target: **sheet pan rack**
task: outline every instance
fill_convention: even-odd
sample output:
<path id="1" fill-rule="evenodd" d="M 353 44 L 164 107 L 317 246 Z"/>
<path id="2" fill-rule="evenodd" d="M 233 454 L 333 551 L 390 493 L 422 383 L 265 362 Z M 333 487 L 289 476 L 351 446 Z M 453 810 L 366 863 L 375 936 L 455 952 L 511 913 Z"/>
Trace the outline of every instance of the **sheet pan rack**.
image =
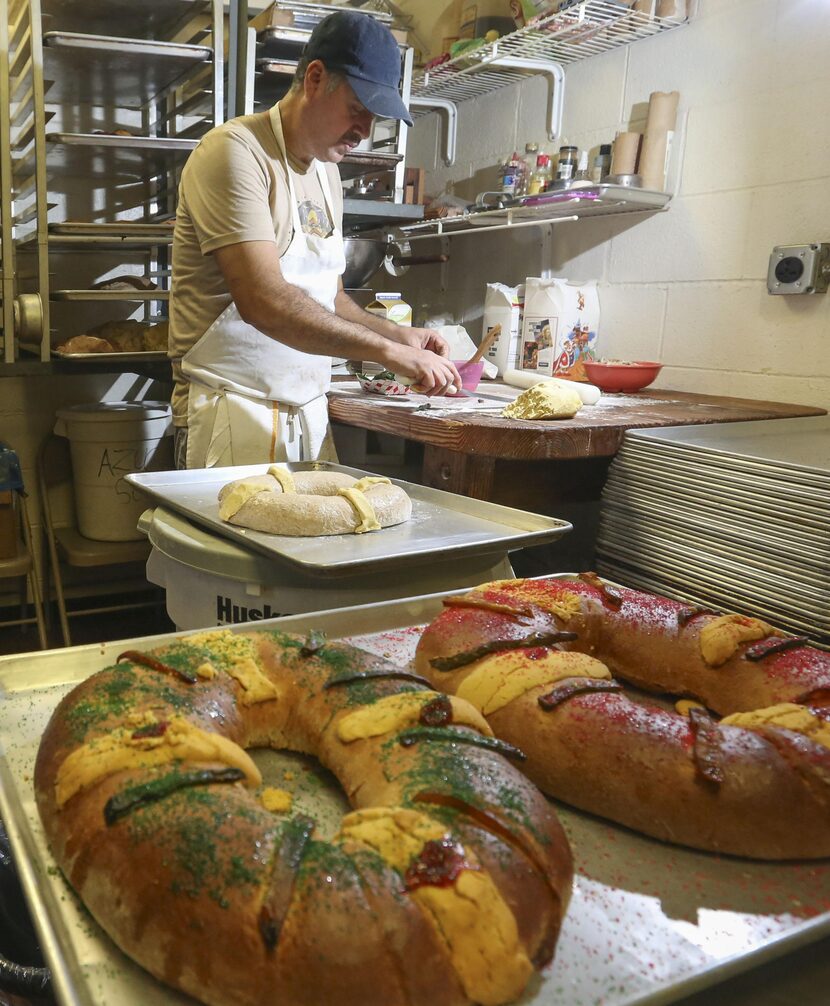
<path id="1" fill-rule="evenodd" d="M 29 211 L 30 227 L 15 231 L 14 250 L 25 261 L 37 254 L 41 265 L 35 286 L 42 308 L 42 323 L 31 326 L 18 343 L 28 350 L 37 342 L 41 361 L 51 359 L 50 302 L 59 340 L 84 331 L 83 325 L 100 322 L 100 309 L 121 302 L 140 308 L 148 320 L 151 304 L 157 312 L 169 298 L 169 254 L 173 230 L 162 222 L 174 215 L 179 172 L 202 132 L 224 119 L 224 14 L 221 0 L 2 0 L 11 25 L 24 14 L 30 27 L 24 55 L 35 82 L 20 98 L 31 111 L 31 144 L 14 163 L 14 201 L 25 191 L 38 193 L 42 212 Z M 128 273 L 163 276 L 159 290 L 90 290 L 96 277 L 122 265 Z M 77 251 L 96 253 L 96 257 L 63 255 L 52 271 L 60 274 L 59 289 L 49 292 L 49 255 Z M 17 350 L 6 343 L 5 361 L 14 362 Z M 55 205 L 56 217 L 47 223 L 49 204 Z M 98 301 L 99 314 L 86 316 Z M 88 197 L 78 196 L 85 184 L 89 189 Z M 58 306 L 73 301 L 72 310 Z"/>
<path id="2" fill-rule="evenodd" d="M 0 245 L 2 260 L 2 300 L 3 364 L 16 361 L 20 340 L 30 336 L 38 338 L 49 327 L 49 305 L 40 293 L 48 283 L 48 254 L 45 235 L 48 207 L 43 140 L 48 115 L 44 106 L 44 86 L 41 68 L 41 32 L 39 0 L 0 0 L 0 175 L 3 179 L 0 213 Z M 17 243 L 30 240 L 31 254 L 19 256 Z M 48 347 L 41 346 L 40 359 L 48 360 Z"/>

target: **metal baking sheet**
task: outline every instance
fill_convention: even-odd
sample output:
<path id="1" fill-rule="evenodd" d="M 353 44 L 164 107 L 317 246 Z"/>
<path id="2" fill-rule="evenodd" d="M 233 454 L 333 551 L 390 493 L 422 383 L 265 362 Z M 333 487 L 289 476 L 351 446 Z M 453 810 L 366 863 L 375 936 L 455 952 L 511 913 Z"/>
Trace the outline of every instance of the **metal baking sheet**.
<path id="1" fill-rule="evenodd" d="M 702 461 L 684 454 L 682 449 L 674 449 L 664 452 L 632 452 L 624 447 L 612 464 L 611 472 L 618 470 L 636 472 L 643 468 L 658 472 L 664 469 L 671 470 L 679 481 L 700 486 L 701 476 L 706 482 L 731 483 L 738 485 L 764 486 L 771 491 L 781 492 L 806 493 L 814 492 L 816 487 L 825 484 L 822 476 L 805 476 L 799 472 L 766 466 L 762 468 L 733 464 L 729 455 L 722 458 L 710 457 Z"/>
<path id="2" fill-rule="evenodd" d="M 505 555 L 507 551 L 550 542 L 571 530 L 572 525 L 566 521 L 477 500 L 396 479 L 390 481 L 406 490 L 412 500 L 412 518 L 407 522 L 372 533 L 305 537 L 292 537 L 265 533 L 235 526 L 219 519 L 218 491 L 230 481 L 266 473 L 269 465 L 255 465 L 181 471 L 133 473 L 126 480 L 154 499 L 204 527 L 274 559 L 292 564 L 309 574 L 324 577 L 400 569 L 438 559 L 446 561 L 453 555 Z M 290 472 L 315 471 L 342 472 L 359 478 L 373 473 L 332 463 L 316 462 L 283 464 Z"/>
<path id="3" fill-rule="evenodd" d="M 148 177 L 161 174 L 181 165 L 199 141 L 192 139 L 143 136 L 115 136 L 107 134 L 55 132 L 47 134 L 46 160 L 49 177 L 67 176 L 72 177 L 107 178 L 117 177 L 123 185 L 129 180 L 146 182 Z"/>
<path id="4" fill-rule="evenodd" d="M 68 236 L 122 236 L 126 237 L 153 236 L 172 239 L 174 227 L 170 224 L 148 223 L 137 221 L 124 220 L 100 223 L 80 221 L 66 221 L 50 223 L 48 227 L 49 235 Z"/>
<path id="5" fill-rule="evenodd" d="M 733 567 L 718 571 L 710 560 L 698 564 L 687 556 L 675 556 L 654 552 L 634 556 L 623 541 L 616 542 L 600 534 L 597 546 L 597 556 L 600 561 L 610 560 L 629 565 L 643 572 L 656 572 L 670 577 L 673 582 L 694 591 L 708 591 L 717 597 L 720 606 L 737 607 L 744 613 L 763 615 L 774 624 L 813 636 L 830 632 L 830 623 L 821 613 L 791 606 L 781 599 L 787 596 L 777 591 L 770 592 L 736 579 Z"/>
<path id="6" fill-rule="evenodd" d="M 723 521 L 709 515 L 679 508 L 643 506 L 638 499 L 606 490 L 603 495 L 601 514 L 603 520 L 622 528 L 654 529 L 671 536 L 676 530 L 696 536 L 697 542 L 706 545 L 722 541 L 754 554 L 766 550 L 775 552 L 779 564 L 806 565 L 821 570 L 830 569 L 830 540 L 815 538 L 802 532 L 802 528 L 794 535 L 789 527 L 774 531 L 767 525 L 743 523 L 738 519 Z"/>
<path id="7" fill-rule="evenodd" d="M 51 354 L 55 357 L 66 360 L 73 360 L 91 362 L 110 362 L 114 361 L 123 362 L 137 362 L 160 361 L 168 359 L 167 353 L 162 351 L 116 352 L 90 353 L 68 353 L 53 349 Z"/>
<path id="8" fill-rule="evenodd" d="M 51 29 L 66 31 L 108 35 L 116 31 L 129 38 L 155 39 L 169 35 L 179 22 L 209 10 L 209 4 L 199 0 L 132 0 L 108 0 L 104 3 L 87 0 L 42 0 L 41 8 L 44 25 Z"/>
<path id="9" fill-rule="evenodd" d="M 557 808 L 572 845 L 577 871 L 573 894 L 554 961 L 520 1001 L 529 1006 L 662 1006 L 742 972 L 770 962 L 830 934 L 830 871 L 827 863 L 761 863 L 694 852 L 654 841 L 566 807 Z M 144 649 L 170 639 L 169 635 L 0 658 L 0 683 L 5 698 L 0 708 L 0 805 L 45 953 L 54 973 L 56 998 L 60 1006 L 147 1006 L 183 1006 L 194 1001 L 162 985 L 122 954 L 91 919 L 56 869 L 46 846 L 34 803 L 31 778 L 38 742 L 53 707 L 74 684 L 112 661 L 125 648 Z M 273 620 L 256 625 L 306 633 L 313 628 L 385 655 L 403 667 L 411 660 L 419 629 L 441 609 L 442 594 Z M 333 833 L 344 807 L 343 796 L 312 760 L 285 753 L 253 752 L 268 779 L 276 780 L 287 767 L 294 773 L 295 808 L 316 817 L 323 835 Z M 801 997 L 800 1006 L 824 1006 L 827 988 L 821 983 L 812 998 Z M 768 1006 L 755 989 L 739 1006 Z M 785 957 L 777 971 L 786 975 L 789 965 Z M 232 631 L 245 632 L 251 626 L 235 626 Z M 717 990 L 707 1002 L 720 1001 Z"/>
<path id="10" fill-rule="evenodd" d="M 655 464 L 671 463 L 683 466 L 687 471 L 691 470 L 711 473 L 714 478 L 750 475 L 771 484 L 784 482 L 813 487 L 817 485 L 830 487 L 830 473 L 785 467 L 778 463 L 736 457 L 732 455 L 718 455 L 673 445 L 662 445 L 630 442 L 626 441 L 617 456 L 623 464 L 631 465 L 648 460 Z"/>
<path id="11" fill-rule="evenodd" d="M 597 550 L 596 567 L 600 574 L 609 578 L 652 593 L 662 594 L 690 604 L 712 605 L 721 611 L 748 614 L 765 619 L 779 628 L 810 636 L 814 645 L 830 650 L 830 630 L 820 631 L 813 623 L 782 617 L 780 610 L 756 599 L 739 597 L 734 588 L 734 582 L 715 584 L 704 574 L 687 573 L 674 563 L 663 564 L 650 561 L 648 567 L 636 564 L 625 554 L 614 555 L 603 550 Z"/>
<path id="12" fill-rule="evenodd" d="M 627 480 L 606 483 L 602 493 L 603 503 L 618 503 L 646 516 L 665 514 L 677 519 L 698 523 L 704 528 L 721 526 L 740 535 L 767 536 L 777 542 L 791 542 L 798 547 L 808 546 L 824 553 L 830 545 L 830 518 L 809 512 L 808 508 L 785 504 L 760 507 L 747 506 L 745 501 L 736 498 L 727 490 L 702 496 L 660 490 L 658 486 L 643 486 Z"/>
<path id="13" fill-rule="evenodd" d="M 765 461 L 773 461 L 781 465 L 805 471 L 824 473 L 830 472 L 830 416 L 770 420 L 762 422 L 744 422 L 662 428 L 658 430 L 631 431 L 626 435 L 633 441 L 653 441 L 692 448 L 708 453 Z"/>
<path id="14" fill-rule="evenodd" d="M 139 135 L 117 135 L 102 133 L 72 133 L 59 132 L 46 134 L 45 138 L 50 144 L 87 147 L 103 147 L 130 148 L 143 151 L 191 152 L 197 145 L 199 140 L 171 137 L 158 137 Z"/>
<path id="15" fill-rule="evenodd" d="M 266 58 L 299 58 L 302 50 L 311 35 L 311 30 L 292 26 L 273 26 L 264 29 L 257 34 L 257 48 L 262 56 Z"/>
<path id="16" fill-rule="evenodd" d="M 187 71 L 209 63 L 213 55 L 210 47 L 53 31 L 44 33 L 44 75 L 49 84 L 45 99 L 50 103 L 94 104 L 109 107 L 141 109 L 153 98 L 169 88 Z"/>
<path id="17" fill-rule="evenodd" d="M 654 553 L 671 554 L 677 558 L 722 568 L 736 585 L 756 579 L 760 587 L 782 593 L 782 602 L 791 599 L 787 595 L 792 594 L 821 611 L 826 609 L 830 593 L 826 586 L 826 578 L 813 575 L 793 576 L 790 570 L 770 558 L 769 554 L 759 549 L 752 555 L 740 547 L 733 546 L 726 542 L 712 542 L 681 530 L 661 534 L 660 529 L 651 530 L 647 525 L 639 524 L 631 531 L 624 521 L 610 521 L 605 517 L 601 517 L 599 535 L 604 540 L 605 536 L 616 535 L 620 546 L 626 549 L 631 556 L 638 555 L 645 561 Z"/>
<path id="18" fill-rule="evenodd" d="M 605 494 L 601 510 L 601 523 L 610 530 L 614 528 L 631 538 L 632 549 L 641 550 L 640 535 L 654 535 L 670 540 L 677 536 L 693 550 L 714 550 L 721 554 L 734 552 L 746 558 L 762 556 L 772 569 L 808 575 L 825 585 L 830 586 L 830 541 L 822 543 L 818 547 L 801 539 L 791 539 L 766 533 L 761 529 L 700 520 L 696 514 L 667 510 L 659 512 L 654 509 L 645 510 L 631 505 L 626 501 L 614 502 Z"/>
<path id="19" fill-rule="evenodd" d="M 790 570 L 768 561 L 766 556 L 760 553 L 753 556 L 720 543 L 698 542 L 694 537 L 678 533 L 668 537 L 637 526 L 631 533 L 626 526 L 618 523 L 612 526 L 604 520 L 598 534 L 598 543 L 604 547 L 613 541 L 633 559 L 637 557 L 647 562 L 650 556 L 670 556 L 681 562 L 696 563 L 715 572 L 721 571 L 739 589 L 753 585 L 759 589 L 768 590 L 781 599 L 782 608 L 792 604 L 793 610 L 809 612 L 818 617 L 825 617 L 826 624 L 830 625 L 830 618 L 826 614 L 830 609 L 830 590 L 826 585 L 826 579 L 813 575 L 793 576 Z"/>
<path id="20" fill-rule="evenodd" d="M 774 601 L 770 603 L 755 597 L 740 595 L 733 580 L 712 580 L 709 570 L 696 571 L 682 567 L 674 562 L 661 563 L 650 556 L 647 563 L 638 562 L 622 550 L 616 551 L 599 547 L 596 556 L 596 567 L 601 574 L 653 593 L 664 594 L 689 603 L 710 604 L 721 610 L 763 618 L 780 628 L 794 633 L 807 635 L 815 645 L 830 649 L 830 628 L 821 628 L 813 622 L 785 615 Z"/>
<path id="21" fill-rule="evenodd" d="M 830 507 L 827 500 L 823 500 L 820 493 L 782 484 L 771 490 L 763 491 L 755 478 L 710 480 L 700 473 L 695 474 L 686 469 L 682 476 L 678 470 L 665 466 L 639 465 L 635 468 L 613 469 L 609 477 L 616 484 L 634 483 L 644 489 L 658 491 L 658 487 L 662 488 L 664 496 L 676 495 L 688 499 L 708 499 L 710 495 L 718 493 L 748 501 L 755 501 L 779 511 L 801 510 L 805 513 L 816 511 L 830 514 Z"/>
<path id="22" fill-rule="evenodd" d="M 87 302 L 102 301 L 156 301 L 169 300 L 170 292 L 166 290 L 139 290 L 135 288 L 125 286 L 125 289 L 113 290 L 79 289 L 51 290 L 49 296 L 51 301 L 83 301 Z"/>
<path id="23" fill-rule="evenodd" d="M 771 504 L 738 498 L 727 488 L 715 487 L 711 493 L 695 496 L 666 490 L 666 485 L 639 485 L 630 480 L 616 480 L 606 483 L 601 498 L 628 502 L 645 511 L 667 509 L 672 512 L 692 515 L 698 519 L 733 522 L 744 529 L 750 527 L 763 533 L 767 532 L 801 541 L 806 537 L 813 540 L 818 547 L 830 540 L 830 515 L 823 517 L 804 507 Z"/>

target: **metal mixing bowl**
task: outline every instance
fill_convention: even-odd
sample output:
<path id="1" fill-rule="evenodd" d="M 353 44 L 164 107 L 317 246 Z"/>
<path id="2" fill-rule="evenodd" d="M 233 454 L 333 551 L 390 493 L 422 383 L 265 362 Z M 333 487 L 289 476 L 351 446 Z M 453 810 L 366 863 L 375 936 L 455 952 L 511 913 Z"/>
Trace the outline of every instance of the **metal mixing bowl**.
<path id="1" fill-rule="evenodd" d="M 347 237 L 344 239 L 346 259 L 346 268 L 342 278 L 344 289 L 362 289 L 380 267 L 387 252 L 387 242 L 382 239 Z"/>

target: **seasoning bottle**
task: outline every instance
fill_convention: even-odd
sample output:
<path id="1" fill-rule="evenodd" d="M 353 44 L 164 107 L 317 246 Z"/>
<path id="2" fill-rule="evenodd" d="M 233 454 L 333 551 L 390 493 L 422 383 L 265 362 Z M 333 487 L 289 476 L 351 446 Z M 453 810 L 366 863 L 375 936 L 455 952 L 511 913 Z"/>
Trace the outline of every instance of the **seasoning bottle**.
<path id="1" fill-rule="evenodd" d="M 597 184 L 601 183 L 607 176 L 610 172 L 612 152 L 612 144 L 602 144 L 599 149 L 599 153 L 595 157 L 592 165 L 591 174 L 591 181 Z"/>
<path id="2" fill-rule="evenodd" d="M 588 164 L 588 151 L 586 149 L 580 153 L 576 172 L 574 176 L 574 181 L 586 181 L 589 179 Z"/>
<path id="3" fill-rule="evenodd" d="M 572 180 L 577 168 L 578 162 L 578 148 L 575 146 L 568 145 L 560 147 L 557 168 L 556 177 L 558 181 L 568 182 Z"/>
<path id="4" fill-rule="evenodd" d="M 549 154 L 539 153 L 536 158 L 536 163 L 531 176 L 528 193 L 530 195 L 535 195 L 545 191 L 552 179 L 552 173 Z"/>
<path id="5" fill-rule="evenodd" d="M 518 152 L 514 152 L 510 158 L 503 163 L 501 170 L 501 190 L 504 195 L 514 197 L 517 193 L 517 188 L 522 170 L 522 159 Z"/>
<path id="6" fill-rule="evenodd" d="M 534 142 L 528 142 L 525 146 L 525 155 L 522 159 L 522 171 L 517 188 L 516 195 L 521 196 L 529 194 L 530 184 L 539 148 L 538 144 Z"/>

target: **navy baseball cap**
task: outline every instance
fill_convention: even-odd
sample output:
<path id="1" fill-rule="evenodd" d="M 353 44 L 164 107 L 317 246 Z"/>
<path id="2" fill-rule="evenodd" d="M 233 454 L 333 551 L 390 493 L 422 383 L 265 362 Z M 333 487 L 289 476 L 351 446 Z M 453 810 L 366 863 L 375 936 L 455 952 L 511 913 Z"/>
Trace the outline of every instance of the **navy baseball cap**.
<path id="1" fill-rule="evenodd" d="M 365 108 L 376 117 L 398 119 L 413 125 L 408 109 L 400 97 L 401 57 L 397 42 L 387 27 L 367 14 L 354 11 L 339 11 L 323 19 L 314 29 L 303 52 L 308 61 L 319 59 L 328 70 L 342 73 Z"/>

